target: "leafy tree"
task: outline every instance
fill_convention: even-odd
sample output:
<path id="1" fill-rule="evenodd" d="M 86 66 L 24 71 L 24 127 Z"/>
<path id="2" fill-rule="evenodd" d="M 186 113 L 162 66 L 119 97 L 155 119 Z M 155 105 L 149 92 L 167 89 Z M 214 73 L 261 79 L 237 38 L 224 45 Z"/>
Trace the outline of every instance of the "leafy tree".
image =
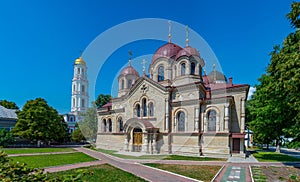
<path id="1" fill-rule="evenodd" d="M 252 115 L 249 124 L 250 128 L 255 132 L 254 137 L 261 142 L 276 140 L 277 151 L 280 152 L 279 148 L 281 136 L 293 137 L 295 141 L 300 141 L 300 72 L 300 32 L 299 28 L 300 2 L 294 2 L 291 6 L 291 12 L 287 15 L 292 27 L 297 28 L 294 32 L 290 33 L 284 41 L 282 46 L 275 46 L 273 51 L 271 53 L 271 59 L 265 74 L 259 79 L 260 84 L 256 86 L 256 91 L 253 96 L 253 99 L 248 107 L 250 115 Z"/>
<path id="2" fill-rule="evenodd" d="M 51 182 L 49 181 L 56 182 L 74 182 L 81 181 L 82 176 L 88 175 L 92 175 L 92 173 L 87 171 L 88 170 L 77 170 L 75 174 L 69 175 L 62 175 L 57 177 L 49 176 L 48 173 L 44 173 L 44 169 L 32 168 L 28 167 L 26 164 L 22 163 L 16 163 L 11 160 L 3 151 L 0 151 L 0 180 L 6 182 L 13 182 L 17 181 L 32 182 Z"/>
<path id="3" fill-rule="evenodd" d="M 74 132 L 72 134 L 72 140 L 75 142 L 80 142 L 84 140 L 85 140 L 85 138 L 81 131 L 80 127 L 79 129 L 77 122 L 76 124 L 76 127 Z"/>
<path id="4" fill-rule="evenodd" d="M 18 110 L 19 108 L 16 104 L 16 103 L 10 101 L 4 100 L 0 100 L 0 105 L 8 109 L 14 109 Z"/>
<path id="5" fill-rule="evenodd" d="M 67 124 L 63 121 L 63 117 L 53 108 L 47 104 L 46 100 L 40 98 L 35 99 L 27 101 L 22 110 L 17 112 L 18 120 L 15 126 L 12 130 L 13 133 L 21 137 L 28 139 L 32 141 L 59 141 L 64 139 L 66 135 Z"/>
<path id="6" fill-rule="evenodd" d="M 5 147 L 7 147 L 7 145 L 14 142 L 14 138 L 10 132 L 5 129 L 0 129 L 0 146 Z"/>
<path id="7" fill-rule="evenodd" d="M 83 113 L 82 115 L 84 119 L 83 120 L 78 122 L 78 126 L 79 126 L 81 131 L 87 140 L 91 141 L 95 141 L 96 140 L 97 132 L 97 112 L 95 103 L 92 103 L 92 105 L 93 107 L 87 109 L 86 113 Z"/>
<path id="8" fill-rule="evenodd" d="M 98 109 L 99 108 L 100 108 L 111 100 L 111 96 L 109 95 L 100 94 L 97 98 L 95 102 L 95 103 Z"/>

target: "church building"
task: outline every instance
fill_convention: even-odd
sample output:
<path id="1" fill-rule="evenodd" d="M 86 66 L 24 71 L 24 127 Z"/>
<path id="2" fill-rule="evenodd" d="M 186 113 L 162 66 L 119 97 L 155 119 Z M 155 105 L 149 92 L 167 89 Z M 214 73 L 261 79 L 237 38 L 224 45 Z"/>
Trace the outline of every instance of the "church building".
<path id="1" fill-rule="evenodd" d="M 138 71 L 131 65 L 131 59 L 129 65 L 120 72 L 118 78 L 119 87 L 118 92 L 118 97 L 114 98 L 108 103 L 98 110 L 98 129 L 96 145 L 97 148 L 131 152 L 139 152 L 151 154 L 176 154 L 214 156 L 228 156 L 233 154 L 244 155 L 245 123 L 245 104 L 249 88 L 249 84 L 234 84 L 232 78 L 228 78 L 220 72 L 215 69 L 210 73 L 206 75 L 204 68 L 205 62 L 197 49 L 189 46 L 188 37 L 185 48 L 172 43 L 169 35 L 169 41 L 157 49 L 153 55 L 152 60 L 147 73 L 144 67 L 143 75 L 139 75 Z"/>

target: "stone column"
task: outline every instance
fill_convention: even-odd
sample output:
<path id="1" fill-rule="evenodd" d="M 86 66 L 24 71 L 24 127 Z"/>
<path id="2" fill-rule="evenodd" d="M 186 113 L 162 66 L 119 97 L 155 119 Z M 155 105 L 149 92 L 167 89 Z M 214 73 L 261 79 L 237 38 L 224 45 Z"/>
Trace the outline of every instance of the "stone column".
<path id="1" fill-rule="evenodd" d="M 195 125 L 194 129 L 195 131 L 199 131 L 199 107 L 195 107 Z"/>
<path id="2" fill-rule="evenodd" d="M 204 118 L 203 116 L 204 122 L 204 132 L 207 132 L 208 130 L 208 123 L 207 118 L 205 112 L 204 114 Z"/>
<path id="3" fill-rule="evenodd" d="M 153 133 L 153 145 L 152 143 L 153 147 L 153 153 L 156 154 L 158 153 L 157 148 L 157 144 L 156 140 L 157 134 L 155 133 Z M 156 132 L 156 131 L 155 130 L 155 132 Z"/>
<path id="4" fill-rule="evenodd" d="M 227 103 L 225 104 L 224 113 L 225 113 L 224 122 L 225 126 L 224 127 L 224 131 L 227 132 L 229 131 L 229 103 Z"/>
<path id="5" fill-rule="evenodd" d="M 241 115 L 240 128 L 240 132 L 243 133 L 245 128 L 245 98 L 242 98 L 241 101 Z"/>
<path id="6" fill-rule="evenodd" d="M 142 145 L 142 152 L 149 153 L 148 140 L 147 136 L 147 132 L 142 134 L 144 135 L 144 141 Z"/>
<path id="7" fill-rule="evenodd" d="M 169 100 L 167 99 L 165 99 L 165 131 L 168 132 L 169 130 Z"/>
<path id="8" fill-rule="evenodd" d="M 129 152 L 129 143 L 127 134 L 125 135 L 124 144 L 124 151 Z"/>

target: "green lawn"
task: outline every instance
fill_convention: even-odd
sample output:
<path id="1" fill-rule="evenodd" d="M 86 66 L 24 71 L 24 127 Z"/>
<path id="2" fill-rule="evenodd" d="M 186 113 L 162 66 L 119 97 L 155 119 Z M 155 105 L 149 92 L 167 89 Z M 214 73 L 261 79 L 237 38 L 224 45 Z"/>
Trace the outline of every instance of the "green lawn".
<path id="1" fill-rule="evenodd" d="M 95 182 L 103 181 L 108 182 L 121 182 L 126 181 L 131 182 L 129 181 L 140 182 L 144 182 L 146 181 L 132 174 L 116 168 L 108 164 L 102 164 L 104 165 L 100 165 L 91 167 L 79 168 L 80 169 L 85 169 L 94 174 L 92 175 L 83 176 L 82 181 Z M 71 170 L 54 173 L 48 174 L 51 176 L 59 176 L 64 175 L 73 174 L 79 169 L 73 169 L 75 170 Z"/>
<path id="2" fill-rule="evenodd" d="M 258 161 L 263 162 L 293 162 L 300 161 L 300 159 L 298 158 L 297 158 L 283 154 L 272 152 L 257 152 L 259 153 L 254 153 L 253 155 Z"/>
<path id="3" fill-rule="evenodd" d="M 212 179 L 219 170 L 220 170 L 221 166 L 217 166 L 199 165 L 183 165 L 163 164 L 159 164 L 150 163 L 146 164 L 143 165 L 145 165 L 157 168 L 175 173 L 192 178 L 199 180 L 206 181 L 211 181 Z"/>
<path id="4" fill-rule="evenodd" d="M 72 164 L 76 163 L 93 161 L 98 160 L 79 152 L 75 152 L 77 153 L 63 154 L 59 154 L 41 155 L 29 156 L 25 156 L 9 157 L 15 162 L 26 163 L 28 166 L 36 168 L 41 168 L 53 166 L 57 166 L 61 165 Z"/>
<path id="5" fill-rule="evenodd" d="M 70 152 L 75 151 L 74 149 L 70 148 L 3 148 L 2 150 L 6 151 L 5 152 L 5 153 L 10 154 L 22 154 L 37 153 L 41 153 L 58 152 Z"/>
<path id="6" fill-rule="evenodd" d="M 96 149 L 96 151 L 97 151 L 111 155 L 121 158 L 126 159 L 141 159 L 166 160 L 184 160 L 201 161 L 226 161 L 226 159 L 220 158 L 199 157 L 188 156 L 172 155 L 151 155 L 133 156 L 118 154 L 116 154 L 117 151 L 112 150 L 100 149 Z"/>

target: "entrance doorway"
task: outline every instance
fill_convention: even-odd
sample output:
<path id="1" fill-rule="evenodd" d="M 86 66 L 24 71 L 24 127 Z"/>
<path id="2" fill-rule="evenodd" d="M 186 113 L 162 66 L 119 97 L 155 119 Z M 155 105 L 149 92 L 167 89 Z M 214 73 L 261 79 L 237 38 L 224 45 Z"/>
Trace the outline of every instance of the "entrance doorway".
<path id="1" fill-rule="evenodd" d="M 240 153 L 240 138 L 233 138 L 233 146 L 232 153 Z"/>
<path id="2" fill-rule="evenodd" d="M 142 148 L 142 129 L 140 128 L 134 128 L 133 131 L 133 151 L 136 152 L 140 152 Z"/>

